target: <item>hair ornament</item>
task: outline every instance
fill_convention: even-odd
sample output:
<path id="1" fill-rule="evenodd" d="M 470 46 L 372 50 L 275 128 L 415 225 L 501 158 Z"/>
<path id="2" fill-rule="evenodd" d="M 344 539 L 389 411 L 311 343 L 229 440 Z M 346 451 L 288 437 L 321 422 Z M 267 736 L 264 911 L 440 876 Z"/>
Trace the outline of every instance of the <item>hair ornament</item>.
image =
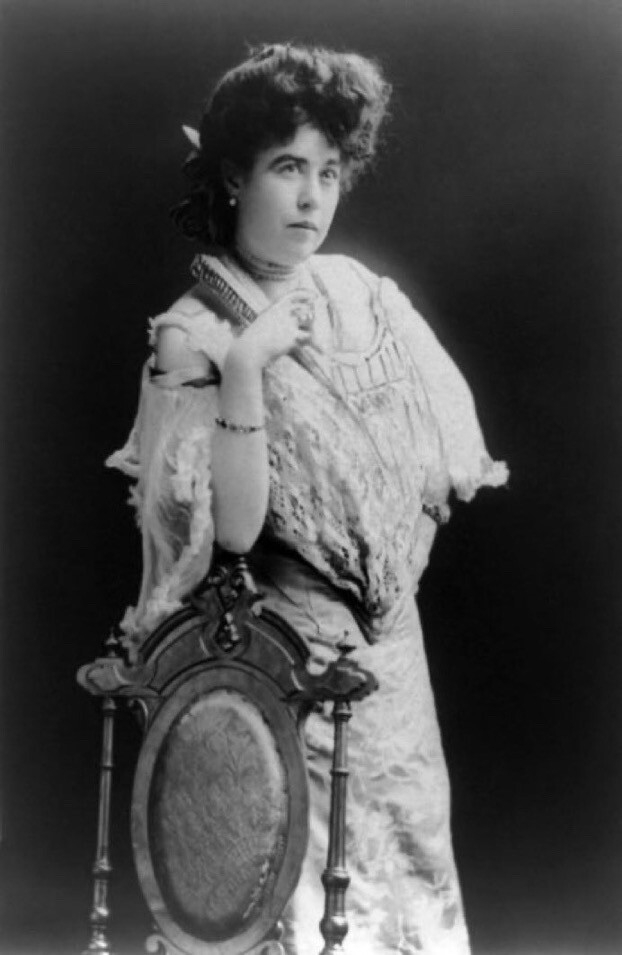
<path id="1" fill-rule="evenodd" d="M 186 137 L 194 148 L 200 151 L 201 147 L 200 140 L 200 136 L 198 131 L 192 127 L 186 125 L 182 125 L 182 130 Z"/>
<path id="2" fill-rule="evenodd" d="M 192 147 L 185 160 L 183 166 L 184 173 L 190 180 L 194 180 L 200 176 L 200 172 L 204 155 L 201 149 L 200 135 L 198 130 L 187 125 L 182 125 L 182 131 Z"/>

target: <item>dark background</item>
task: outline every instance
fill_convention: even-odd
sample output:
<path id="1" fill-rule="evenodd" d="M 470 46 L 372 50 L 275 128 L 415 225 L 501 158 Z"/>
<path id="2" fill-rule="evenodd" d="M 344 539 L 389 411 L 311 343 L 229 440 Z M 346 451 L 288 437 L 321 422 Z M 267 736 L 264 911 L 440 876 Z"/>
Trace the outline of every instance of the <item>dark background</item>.
<path id="1" fill-rule="evenodd" d="M 87 938 L 91 864 L 94 851 L 99 720 L 97 704 L 75 686 L 74 671 L 97 654 L 102 640 L 136 593 L 140 553 L 122 479 L 102 467 L 103 458 L 124 440 L 133 416 L 148 317 L 164 309 L 185 287 L 192 248 L 175 234 L 166 214 L 183 189 L 179 168 L 187 150 L 179 125 L 198 123 L 201 104 L 214 79 L 243 56 L 246 42 L 296 38 L 378 55 L 396 87 L 394 115 L 384 159 L 342 208 L 326 250 L 343 250 L 397 279 L 426 314 L 472 384 L 490 450 L 513 468 L 509 491 L 484 492 L 442 531 L 422 587 L 421 608 L 453 784 L 455 841 L 475 955 L 611 955 L 622 950 L 622 740 L 621 661 L 622 478 L 621 291 L 616 264 L 622 250 L 622 9 L 619 3 L 578 0 L 310 0 L 304 3 L 268 0 L 3 1 L 1 11 L 3 568 L 2 639 L 2 953 L 79 952 Z M 137 735 L 129 716 L 120 721 L 112 896 L 118 952 L 137 952 L 149 922 L 133 877 L 128 835 L 128 807 Z"/>

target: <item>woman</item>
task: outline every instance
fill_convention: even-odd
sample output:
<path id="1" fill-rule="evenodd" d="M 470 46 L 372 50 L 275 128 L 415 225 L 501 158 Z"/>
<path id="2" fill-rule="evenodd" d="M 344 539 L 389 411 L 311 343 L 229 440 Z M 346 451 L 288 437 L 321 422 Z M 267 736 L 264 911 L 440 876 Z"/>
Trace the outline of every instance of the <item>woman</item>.
<path id="1" fill-rule="evenodd" d="M 195 286 L 151 324 L 152 357 L 146 368 L 138 417 L 127 446 L 108 460 L 136 480 L 133 495 L 144 537 L 144 577 L 137 606 L 124 619 L 127 645 L 133 647 L 204 577 L 215 543 L 231 552 L 247 552 L 257 581 L 269 603 L 308 640 L 314 668 L 326 665 L 346 631 L 360 662 L 379 677 L 380 690 L 358 706 L 352 720 L 348 863 L 350 869 L 348 950 L 359 955 L 399 952 L 465 955 L 468 945 L 449 833 L 449 788 L 414 597 L 437 526 L 448 516 L 448 494 L 469 500 L 479 486 L 503 484 L 507 471 L 487 455 L 466 383 L 422 319 L 395 285 L 347 257 L 315 255 L 329 231 L 340 198 L 372 160 L 390 91 L 376 64 L 359 56 L 291 45 L 262 47 L 220 81 L 205 112 L 187 169 L 193 185 L 176 214 L 182 230 L 209 248 L 192 263 Z M 328 765 L 333 737 L 328 719 L 314 713 L 306 727 L 311 801 L 311 840 L 302 876 L 286 917 L 288 949 L 298 955 L 318 955 L 324 893 L 319 878 L 326 861 Z"/>

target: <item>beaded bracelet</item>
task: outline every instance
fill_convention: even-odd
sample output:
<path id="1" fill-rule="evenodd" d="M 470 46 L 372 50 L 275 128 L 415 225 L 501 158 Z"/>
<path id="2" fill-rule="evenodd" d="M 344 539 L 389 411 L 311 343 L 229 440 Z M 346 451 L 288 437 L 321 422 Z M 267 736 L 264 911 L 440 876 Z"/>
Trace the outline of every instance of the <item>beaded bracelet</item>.
<path id="1" fill-rule="evenodd" d="M 258 432 L 265 428 L 265 424 L 253 425 L 246 425 L 230 422 L 220 417 L 216 417 L 215 422 L 217 426 L 229 431 L 241 434 L 248 434 Z"/>

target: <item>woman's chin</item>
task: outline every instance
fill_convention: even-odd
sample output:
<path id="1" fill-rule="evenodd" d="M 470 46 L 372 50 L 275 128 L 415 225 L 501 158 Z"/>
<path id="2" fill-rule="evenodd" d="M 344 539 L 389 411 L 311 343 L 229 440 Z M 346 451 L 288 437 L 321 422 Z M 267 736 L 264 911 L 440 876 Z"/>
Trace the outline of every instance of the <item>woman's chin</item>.
<path id="1" fill-rule="evenodd" d="M 270 260 L 286 268 L 295 268 L 303 263 L 315 253 L 315 245 L 310 245 L 305 247 L 301 246 L 293 250 L 291 248 L 274 255 Z"/>
<path id="2" fill-rule="evenodd" d="M 293 233 L 288 243 L 287 250 L 283 249 L 283 260 L 292 265 L 300 264 L 316 252 L 321 245 L 322 239 L 314 232 L 300 230 Z"/>

